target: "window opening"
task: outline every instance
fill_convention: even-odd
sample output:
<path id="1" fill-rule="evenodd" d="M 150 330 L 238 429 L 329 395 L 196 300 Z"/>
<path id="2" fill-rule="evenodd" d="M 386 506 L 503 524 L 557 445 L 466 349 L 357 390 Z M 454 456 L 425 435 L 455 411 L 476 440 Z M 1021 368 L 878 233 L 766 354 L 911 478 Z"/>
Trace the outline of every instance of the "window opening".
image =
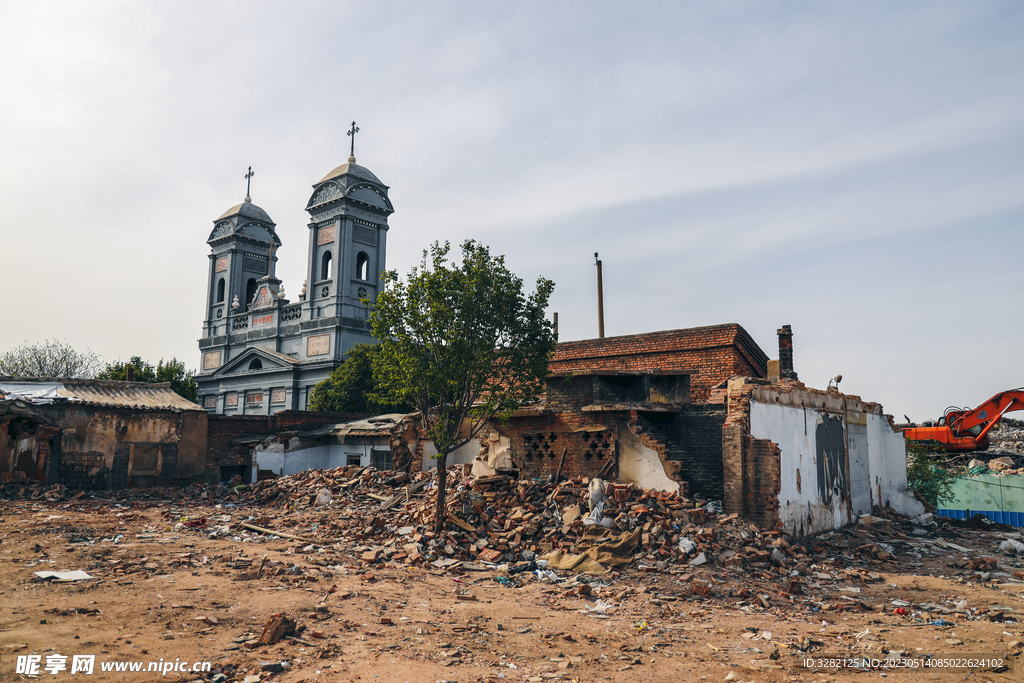
<path id="1" fill-rule="evenodd" d="M 360 252 L 357 257 L 356 272 L 357 279 L 368 280 L 369 256 L 364 252 Z"/>
<path id="2" fill-rule="evenodd" d="M 330 270 L 332 258 L 331 251 L 327 251 L 323 254 L 321 268 L 321 280 L 326 280 L 330 278 L 331 270 Z"/>
<path id="3" fill-rule="evenodd" d="M 371 463 L 374 468 L 380 471 L 388 471 L 392 469 L 392 455 L 390 450 L 371 450 Z"/>

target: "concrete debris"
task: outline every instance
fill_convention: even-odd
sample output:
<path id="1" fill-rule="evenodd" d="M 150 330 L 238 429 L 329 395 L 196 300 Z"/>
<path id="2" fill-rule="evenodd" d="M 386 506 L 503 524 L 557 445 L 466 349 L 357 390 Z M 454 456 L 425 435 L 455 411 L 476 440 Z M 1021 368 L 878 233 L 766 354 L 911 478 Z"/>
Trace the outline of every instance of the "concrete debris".
<path id="1" fill-rule="evenodd" d="M 966 622 L 1015 622 L 1012 608 L 956 588 L 928 596 L 891 578 L 925 561 L 957 584 L 999 589 L 1024 578 L 1016 563 L 993 550 L 1024 547 L 1008 527 L 925 515 L 910 520 L 888 509 L 874 509 L 870 525 L 858 524 L 803 539 L 757 525 L 681 495 L 577 478 L 554 482 L 496 476 L 469 478 L 460 469 L 450 472 L 443 533 L 433 532 L 436 473 L 421 473 L 398 480 L 393 473 L 353 466 L 331 470 L 312 470 L 237 488 L 213 489 L 221 498 L 198 498 L 199 488 L 126 491 L 124 500 L 102 496 L 58 503 L 26 502 L 8 506 L 38 513 L 31 523 L 52 526 L 50 549 L 36 527 L 21 537 L 17 571 L 24 576 L 54 560 L 60 547 L 86 561 L 52 566 L 81 566 L 107 588 L 136 585 L 167 639 L 208 643 L 217 636 L 233 654 L 219 660 L 203 680 L 237 683 L 246 680 L 296 680 L 332 665 L 350 681 L 359 677 L 347 667 L 360 655 L 379 668 L 408 648 L 417 666 L 495 666 L 487 680 L 498 680 L 517 668 L 516 680 L 545 680 L 560 671 L 620 670 L 658 663 L 683 642 L 731 658 L 749 653 L 760 667 L 805 652 L 832 652 L 855 642 L 882 646 L 874 624 L 908 625 L 947 630 Z M 584 554 L 595 535 L 601 547 L 627 536 L 632 539 L 626 563 L 596 574 L 561 569 L 541 557 Z M 202 596 L 208 586 L 227 581 L 245 600 L 242 609 Z M 68 604 L 47 619 L 112 619 L 106 610 Z M 83 525 L 64 527 L 60 516 L 90 512 L 112 522 L 102 533 Z M 503 639 L 530 634 L 538 647 L 516 642 L 517 651 L 491 656 Z M 55 586 L 32 582 L 31 589 L 75 596 L 93 585 Z M 856 616 L 873 626 L 838 640 L 844 619 Z M 717 629 L 733 616 L 746 621 L 745 641 Z M 615 530 L 584 525 L 584 512 L 599 509 Z M 552 613 L 599 627 L 549 627 Z M 414 597 L 417 584 L 444 585 L 426 600 Z M 256 612 L 247 596 L 265 596 L 267 608 Z M 606 627 L 627 630 L 613 642 Z M 287 603 L 280 601 L 290 592 L 301 597 Z M 914 532 L 927 524 L 926 537 Z"/>
<path id="2" fill-rule="evenodd" d="M 989 470 L 999 472 L 1015 468 L 1015 464 L 1012 458 L 1005 456 L 997 458 L 988 461 L 987 466 Z"/>

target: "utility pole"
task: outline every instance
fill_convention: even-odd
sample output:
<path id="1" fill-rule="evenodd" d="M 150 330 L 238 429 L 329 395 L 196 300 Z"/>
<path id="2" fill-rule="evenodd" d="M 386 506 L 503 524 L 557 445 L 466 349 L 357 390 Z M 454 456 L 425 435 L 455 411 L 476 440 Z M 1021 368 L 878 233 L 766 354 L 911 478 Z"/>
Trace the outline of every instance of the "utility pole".
<path id="1" fill-rule="evenodd" d="M 598 252 L 594 252 L 597 270 L 597 285 L 598 307 L 598 338 L 605 338 L 604 325 L 603 296 L 602 262 L 598 257 Z"/>

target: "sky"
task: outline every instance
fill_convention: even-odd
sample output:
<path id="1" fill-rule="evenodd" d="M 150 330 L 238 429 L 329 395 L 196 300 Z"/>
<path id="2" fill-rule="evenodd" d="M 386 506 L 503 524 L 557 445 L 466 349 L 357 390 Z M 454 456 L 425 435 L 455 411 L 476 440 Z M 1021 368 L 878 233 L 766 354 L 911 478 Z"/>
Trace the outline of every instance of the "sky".
<path id="1" fill-rule="evenodd" d="M 178 358 L 197 368 L 213 220 L 244 197 L 246 168 L 253 166 L 252 199 L 273 217 L 282 240 L 277 271 L 293 301 L 303 285 L 310 187 L 348 156 L 350 122 L 357 121 L 356 157 L 391 188 L 387 267 L 406 274 L 433 241 L 476 239 L 488 246 L 530 285 L 540 276 L 552 279 L 562 341 L 597 337 L 595 251 L 602 259 L 607 336 L 736 322 L 773 358 L 778 357 L 776 329 L 793 325 L 795 367 L 802 381 L 818 389 L 842 373 L 841 390 L 881 404 L 899 420 L 937 418 L 947 406 L 975 406 L 997 392 L 1024 385 L 1024 39 L 1024 4 L 1014 1 L 910 2 L 385 2 L 65 2 L 0 0 L 0 264 L 7 296 L 0 324 L 0 350 L 54 338 L 111 360 Z"/>

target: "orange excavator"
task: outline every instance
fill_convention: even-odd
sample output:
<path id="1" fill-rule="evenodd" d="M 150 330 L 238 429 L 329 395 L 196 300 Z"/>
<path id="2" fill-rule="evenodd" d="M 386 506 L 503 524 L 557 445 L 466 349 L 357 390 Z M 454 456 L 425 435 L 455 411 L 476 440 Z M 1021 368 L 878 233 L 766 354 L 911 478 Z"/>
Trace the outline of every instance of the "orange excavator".
<path id="1" fill-rule="evenodd" d="M 922 426 L 913 425 L 903 428 L 904 436 L 913 441 L 940 447 L 948 451 L 983 451 L 989 447 L 988 434 L 1005 413 L 1024 409 L 1024 388 L 1001 392 L 974 409 L 950 407 L 946 409 L 944 416 L 935 424 L 927 422 Z"/>

